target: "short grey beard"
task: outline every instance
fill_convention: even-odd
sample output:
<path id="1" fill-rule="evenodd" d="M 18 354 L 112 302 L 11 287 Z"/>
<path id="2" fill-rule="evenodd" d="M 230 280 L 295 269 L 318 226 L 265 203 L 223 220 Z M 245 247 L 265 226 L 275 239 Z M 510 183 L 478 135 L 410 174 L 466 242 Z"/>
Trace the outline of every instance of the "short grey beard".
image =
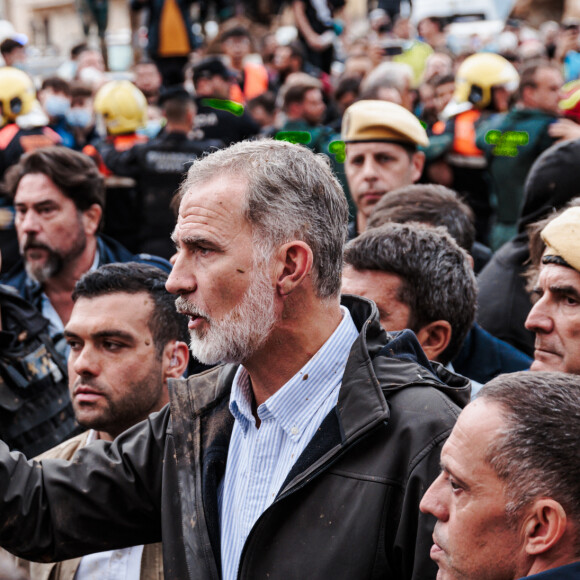
<path id="1" fill-rule="evenodd" d="M 86 234 L 83 228 L 82 215 L 79 210 L 77 213 L 77 229 L 73 245 L 69 251 L 65 254 L 56 251 L 45 244 L 41 244 L 48 253 L 48 257 L 44 265 L 34 265 L 26 261 L 24 254 L 27 244 L 21 247 L 20 251 L 23 256 L 25 269 L 28 276 L 39 283 L 43 284 L 61 272 L 67 262 L 71 262 L 80 256 L 84 251 L 87 245 L 87 239 Z"/>
<path id="2" fill-rule="evenodd" d="M 42 284 L 61 272 L 64 266 L 64 261 L 62 256 L 52 250 L 49 250 L 49 255 L 47 261 L 42 265 L 33 264 L 25 261 L 25 269 L 28 276 L 39 283 Z"/>
<path id="3" fill-rule="evenodd" d="M 190 348 L 192 355 L 204 364 L 215 364 L 221 362 L 240 364 L 246 361 L 264 344 L 277 320 L 274 299 L 275 294 L 266 272 L 266 267 L 262 265 L 255 268 L 251 282 L 240 303 L 219 320 L 213 319 L 209 315 L 187 302 L 186 298 L 180 297 L 175 301 L 179 311 L 205 318 L 208 327 L 201 336 L 197 330 L 190 331 Z"/>

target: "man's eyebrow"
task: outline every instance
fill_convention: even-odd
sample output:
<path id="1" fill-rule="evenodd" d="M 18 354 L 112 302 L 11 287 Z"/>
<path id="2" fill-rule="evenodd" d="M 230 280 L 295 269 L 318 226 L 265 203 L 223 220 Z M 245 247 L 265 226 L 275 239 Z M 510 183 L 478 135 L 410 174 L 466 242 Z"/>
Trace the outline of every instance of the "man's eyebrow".
<path id="1" fill-rule="evenodd" d="M 220 249 L 219 245 L 203 236 L 182 236 L 178 242 L 175 238 L 174 241 L 178 247 L 182 245 L 191 248 L 195 248 L 201 246 L 208 248 L 217 250 Z"/>
<path id="2" fill-rule="evenodd" d="M 41 209 L 47 207 L 47 208 L 54 207 L 58 207 L 58 203 L 53 200 L 42 200 L 42 201 L 31 203 L 21 202 L 17 202 L 13 205 L 16 207 L 32 207 L 36 209 Z"/>
<path id="3" fill-rule="evenodd" d="M 580 292 L 573 286 L 569 285 L 559 286 L 555 285 L 549 287 L 550 291 L 555 294 L 562 295 L 566 295 L 571 296 L 580 301 Z"/>
<path id="4" fill-rule="evenodd" d="M 99 331 L 95 333 L 90 334 L 91 339 L 100 339 L 115 338 L 123 340 L 132 344 L 135 343 L 135 339 L 134 335 L 124 331 L 120 330 L 112 329 L 114 330 L 105 330 Z M 67 338 L 78 338 L 79 336 L 71 330 L 65 329 L 64 332 L 64 336 Z"/>
<path id="5" fill-rule="evenodd" d="M 447 464 L 444 464 L 441 460 L 440 463 L 440 467 L 441 471 L 451 476 L 457 483 L 461 485 L 461 487 L 465 489 L 469 489 L 470 487 L 463 479 L 456 474 L 453 470 L 449 468 Z"/>

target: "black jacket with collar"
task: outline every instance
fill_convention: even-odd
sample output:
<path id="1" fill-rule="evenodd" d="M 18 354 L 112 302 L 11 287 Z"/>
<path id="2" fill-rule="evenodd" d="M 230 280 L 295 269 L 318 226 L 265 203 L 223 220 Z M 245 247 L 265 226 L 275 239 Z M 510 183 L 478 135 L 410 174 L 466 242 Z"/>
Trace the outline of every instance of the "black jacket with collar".
<path id="1" fill-rule="evenodd" d="M 433 519 L 418 512 L 420 498 L 439 472 L 440 448 L 452 429 L 460 408 L 469 401 L 470 383 L 438 366 L 431 367 L 410 330 L 388 335 L 380 328 L 376 306 L 363 298 L 343 297 L 361 334 L 352 346 L 337 404 L 292 469 L 275 500 L 254 525 L 244 547 L 238 577 L 246 579 L 373 579 L 412 580 L 436 578 L 436 567 L 429 558 Z M 0 544 L 28 559 L 68 558 L 92 551 L 159 541 L 163 535 L 165 577 L 177 580 L 221 578 L 217 489 L 224 472 L 233 420 L 227 404 L 236 366 L 221 366 L 185 380 L 172 381 L 170 406 L 121 435 L 114 443 L 96 442 L 79 451 L 72 462 L 45 461 L 40 471 L 0 446 Z"/>

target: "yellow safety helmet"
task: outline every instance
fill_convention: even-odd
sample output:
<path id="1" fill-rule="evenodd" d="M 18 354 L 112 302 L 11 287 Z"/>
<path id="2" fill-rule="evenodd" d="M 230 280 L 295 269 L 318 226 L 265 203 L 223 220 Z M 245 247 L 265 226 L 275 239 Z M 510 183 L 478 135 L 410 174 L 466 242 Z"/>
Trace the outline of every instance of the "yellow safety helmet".
<path id="1" fill-rule="evenodd" d="M 453 99 L 457 103 L 471 103 L 476 109 L 484 109 L 492 102 L 492 88 L 498 86 L 504 86 L 510 91 L 515 91 L 519 84 L 519 74 L 513 65 L 506 59 L 498 54 L 490 53 L 479 53 L 467 57 L 460 66 L 456 75 L 456 86 Z"/>
<path id="2" fill-rule="evenodd" d="M 0 67 L 0 111 L 3 125 L 9 122 L 14 122 L 18 116 L 26 114 L 30 112 L 35 101 L 36 93 L 32 80 L 25 72 L 13 67 Z"/>
<path id="3" fill-rule="evenodd" d="M 102 86 L 95 95 L 94 106 L 96 113 L 102 115 L 108 134 L 115 135 L 134 132 L 139 128 L 145 126 L 147 121 L 147 100 L 143 93 L 132 83 L 126 80 L 111 81 Z"/>

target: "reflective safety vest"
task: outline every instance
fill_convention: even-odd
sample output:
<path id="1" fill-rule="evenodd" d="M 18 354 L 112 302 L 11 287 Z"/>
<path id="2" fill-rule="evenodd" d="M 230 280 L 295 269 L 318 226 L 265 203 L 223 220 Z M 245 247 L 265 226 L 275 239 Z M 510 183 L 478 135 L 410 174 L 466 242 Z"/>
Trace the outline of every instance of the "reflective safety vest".
<path id="1" fill-rule="evenodd" d="M 267 71 L 264 66 L 253 63 L 247 63 L 244 67 L 244 81 L 243 92 L 237 84 L 232 84 L 230 91 L 230 98 L 234 101 L 242 103 L 262 94 L 268 90 L 268 85 L 269 81 Z"/>
<path id="2" fill-rule="evenodd" d="M 455 117 L 455 124 L 454 137 L 452 151 L 460 155 L 474 157 L 483 157 L 483 153 L 475 144 L 476 137 L 475 124 L 479 119 L 481 115 L 481 111 L 473 109 L 459 114 Z"/>

